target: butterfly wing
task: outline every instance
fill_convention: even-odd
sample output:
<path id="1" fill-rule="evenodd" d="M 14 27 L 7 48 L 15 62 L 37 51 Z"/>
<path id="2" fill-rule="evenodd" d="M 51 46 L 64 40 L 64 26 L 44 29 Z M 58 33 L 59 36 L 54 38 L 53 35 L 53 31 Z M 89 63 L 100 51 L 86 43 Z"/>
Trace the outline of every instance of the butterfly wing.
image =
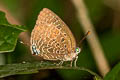
<path id="1" fill-rule="evenodd" d="M 32 32 L 31 37 L 31 48 L 32 52 L 36 54 L 44 59 L 49 60 L 65 60 L 64 56 L 66 55 L 68 56 L 73 52 L 75 51 L 76 43 L 75 39 L 72 33 L 66 24 L 54 13 L 50 10 L 46 8 L 44 8 L 40 13 L 38 17 L 38 21 L 37 19 L 36 24 Z M 33 47 L 34 45 L 34 49 Z"/>

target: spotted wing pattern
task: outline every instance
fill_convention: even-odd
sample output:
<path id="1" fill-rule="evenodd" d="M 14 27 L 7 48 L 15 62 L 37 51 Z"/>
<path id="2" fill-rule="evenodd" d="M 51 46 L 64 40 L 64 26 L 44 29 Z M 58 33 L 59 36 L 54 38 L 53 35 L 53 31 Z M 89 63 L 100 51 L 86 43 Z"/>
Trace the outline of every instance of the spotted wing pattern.
<path id="1" fill-rule="evenodd" d="M 36 22 L 36 24 L 31 34 L 31 49 L 32 53 L 36 55 L 41 57 L 46 60 L 62 60 L 66 61 L 65 60 L 64 56 L 68 56 L 73 52 L 75 51 L 76 44 L 75 39 L 72 33 L 66 24 L 54 13 L 50 10 L 46 8 L 44 8 L 40 13 Z"/>

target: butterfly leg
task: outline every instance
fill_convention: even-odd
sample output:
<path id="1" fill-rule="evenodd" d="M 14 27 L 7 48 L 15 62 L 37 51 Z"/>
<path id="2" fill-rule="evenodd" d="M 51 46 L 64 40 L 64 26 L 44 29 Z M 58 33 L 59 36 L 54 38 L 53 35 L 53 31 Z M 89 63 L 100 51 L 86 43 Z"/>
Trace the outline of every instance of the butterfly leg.
<path id="1" fill-rule="evenodd" d="M 70 65 L 71 68 L 72 66 L 73 60 L 71 60 Z"/>
<path id="2" fill-rule="evenodd" d="M 76 65 L 77 59 L 78 61 L 78 56 L 76 56 L 74 63 L 74 67 L 78 67 Z"/>
<path id="3" fill-rule="evenodd" d="M 56 65 L 58 66 L 62 66 L 64 62 L 65 61 L 61 61 Z"/>

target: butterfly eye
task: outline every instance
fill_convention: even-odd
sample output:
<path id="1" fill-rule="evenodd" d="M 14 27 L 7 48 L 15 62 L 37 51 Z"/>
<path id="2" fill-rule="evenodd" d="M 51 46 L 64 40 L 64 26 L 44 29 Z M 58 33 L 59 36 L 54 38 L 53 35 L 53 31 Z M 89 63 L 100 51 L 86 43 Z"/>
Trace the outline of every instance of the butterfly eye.
<path id="1" fill-rule="evenodd" d="M 77 54 L 80 53 L 81 49 L 78 47 L 77 46 L 76 51 Z"/>

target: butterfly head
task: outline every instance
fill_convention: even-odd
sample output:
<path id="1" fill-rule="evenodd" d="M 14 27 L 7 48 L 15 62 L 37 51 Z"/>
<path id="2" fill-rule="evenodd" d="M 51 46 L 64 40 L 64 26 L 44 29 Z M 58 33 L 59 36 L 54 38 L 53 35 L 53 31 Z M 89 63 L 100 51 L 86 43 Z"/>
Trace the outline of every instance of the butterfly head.
<path id="1" fill-rule="evenodd" d="M 76 47 L 69 55 L 65 55 L 65 61 L 70 61 L 76 58 L 81 51 L 82 50 L 78 47 Z"/>
<path id="2" fill-rule="evenodd" d="M 81 51 L 82 50 L 78 47 L 76 47 L 75 52 L 77 54 L 79 54 Z"/>

